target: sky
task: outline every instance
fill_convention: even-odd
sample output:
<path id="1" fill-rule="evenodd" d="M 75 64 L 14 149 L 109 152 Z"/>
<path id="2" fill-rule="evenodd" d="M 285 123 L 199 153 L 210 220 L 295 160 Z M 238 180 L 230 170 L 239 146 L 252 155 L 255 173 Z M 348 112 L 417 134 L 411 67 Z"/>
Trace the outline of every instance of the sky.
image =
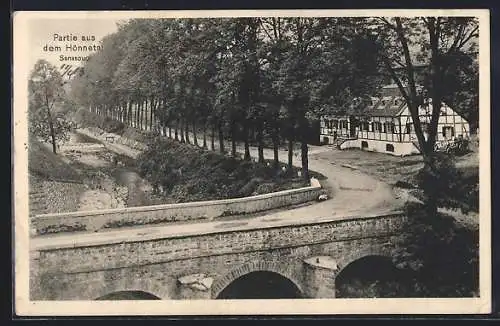
<path id="1" fill-rule="evenodd" d="M 64 64 L 70 65 L 76 67 L 81 65 L 83 61 L 71 60 L 62 61 L 59 56 L 84 57 L 95 51 L 67 51 L 65 46 L 88 46 L 99 45 L 99 41 L 105 36 L 117 31 L 117 23 L 120 19 L 100 18 L 63 18 L 57 19 L 51 18 L 49 19 L 34 19 L 29 21 L 28 29 L 29 54 L 29 66 L 32 68 L 38 59 L 45 59 L 60 68 Z M 51 52 L 48 47 L 44 49 L 45 45 L 54 47 Z M 89 41 L 83 41 L 81 37 L 85 37 Z M 72 37 L 76 37 L 77 41 L 73 41 Z M 60 50 L 57 49 L 56 46 L 60 46 Z M 91 40 L 93 36 L 96 40 Z"/>

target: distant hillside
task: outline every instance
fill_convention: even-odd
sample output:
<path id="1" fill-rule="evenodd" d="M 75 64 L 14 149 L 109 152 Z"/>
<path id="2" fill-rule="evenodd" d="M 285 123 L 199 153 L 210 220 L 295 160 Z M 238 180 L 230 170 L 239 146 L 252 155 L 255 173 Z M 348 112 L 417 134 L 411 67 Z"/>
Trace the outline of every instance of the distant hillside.
<path id="1" fill-rule="evenodd" d="M 47 180 L 75 182 L 80 182 L 82 181 L 81 177 L 76 170 L 71 167 L 58 156 L 52 153 L 49 148 L 48 148 L 38 141 L 34 139 L 30 139 L 28 158 L 28 165 L 29 173 Z"/>

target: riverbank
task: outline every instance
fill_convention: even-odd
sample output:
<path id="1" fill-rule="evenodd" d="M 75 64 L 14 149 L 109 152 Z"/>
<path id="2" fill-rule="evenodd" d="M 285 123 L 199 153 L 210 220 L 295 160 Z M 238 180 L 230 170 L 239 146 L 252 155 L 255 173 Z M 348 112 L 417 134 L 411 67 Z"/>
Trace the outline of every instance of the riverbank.
<path id="1" fill-rule="evenodd" d="M 157 203 L 159 199 L 149 195 L 151 186 L 137 175 L 134 165 L 135 161 L 122 154 L 113 153 L 101 142 L 78 132 L 72 132 L 69 141 L 60 147 L 57 156 L 52 153 L 48 145 L 34 141 L 30 153 L 29 167 L 30 173 L 30 215 L 79 211 L 83 211 L 151 205 Z M 71 171 L 74 179 L 56 179 L 38 172 L 40 164 L 46 170 L 57 176 L 59 171 Z M 52 160 L 41 159 L 48 157 Z"/>

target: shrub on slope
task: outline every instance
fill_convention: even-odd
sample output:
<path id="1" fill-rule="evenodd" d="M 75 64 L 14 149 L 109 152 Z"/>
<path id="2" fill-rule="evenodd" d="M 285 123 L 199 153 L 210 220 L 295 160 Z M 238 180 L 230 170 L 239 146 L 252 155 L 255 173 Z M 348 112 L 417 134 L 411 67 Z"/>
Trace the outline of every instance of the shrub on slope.
<path id="1" fill-rule="evenodd" d="M 207 151 L 192 145 L 183 144 L 169 139 L 157 139 L 149 144 L 149 148 L 138 157 L 138 167 L 142 176 L 150 181 L 157 192 L 173 198 L 178 202 L 221 199 L 241 197 L 299 187 L 306 185 L 301 178 L 297 176 L 297 168 L 293 169 L 291 173 L 284 174 L 281 169 L 275 171 L 270 163 L 261 164 L 228 157 L 214 152 Z"/>

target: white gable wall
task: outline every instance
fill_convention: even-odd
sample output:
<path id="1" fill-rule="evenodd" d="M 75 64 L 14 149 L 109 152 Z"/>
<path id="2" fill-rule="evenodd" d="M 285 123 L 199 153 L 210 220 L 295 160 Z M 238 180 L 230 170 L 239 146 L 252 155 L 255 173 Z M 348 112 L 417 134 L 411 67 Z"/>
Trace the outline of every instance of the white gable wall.
<path id="1" fill-rule="evenodd" d="M 470 137 L 470 127 L 468 122 L 448 106 L 444 104 L 441 109 L 441 113 L 438 120 L 437 137 L 437 142 L 443 142 L 448 141 L 455 137 L 461 136 L 465 138 Z M 402 142 L 417 141 L 412 119 L 408 108 L 406 107 L 397 118 L 401 122 L 402 138 Z M 430 123 L 430 113 L 422 109 L 420 111 L 420 119 L 421 123 Z M 431 109 L 432 111 L 432 105 L 430 105 Z M 407 131 L 409 127 L 410 132 Z"/>

